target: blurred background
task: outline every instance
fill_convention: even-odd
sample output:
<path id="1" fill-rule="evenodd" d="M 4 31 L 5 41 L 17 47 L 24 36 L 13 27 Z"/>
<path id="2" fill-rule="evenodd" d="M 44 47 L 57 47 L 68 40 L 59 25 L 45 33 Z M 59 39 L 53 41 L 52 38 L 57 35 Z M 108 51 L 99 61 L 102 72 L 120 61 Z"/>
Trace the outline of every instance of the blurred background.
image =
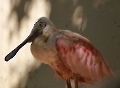
<path id="1" fill-rule="evenodd" d="M 4 62 L 4 57 L 19 44 L 28 36 L 34 24 L 37 20 L 39 18 L 43 16 L 48 17 L 55 25 L 58 29 L 67 29 L 78 33 L 86 37 L 93 42 L 94 46 L 99 50 L 107 62 L 116 74 L 120 74 L 120 0 L 0 0 L 0 54 L 0 88 L 65 88 L 65 83 L 63 80 L 55 78 L 54 72 L 48 65 L 42 64 L 34 59 L 30 51 L 30 44 L 25 45 L 17 54 L 13 59 L 8 62 Z M 79 88 L 85 88 L 84 84 Z M 91 87 L 89 88 L 92 88 L 92 84 Z"/>

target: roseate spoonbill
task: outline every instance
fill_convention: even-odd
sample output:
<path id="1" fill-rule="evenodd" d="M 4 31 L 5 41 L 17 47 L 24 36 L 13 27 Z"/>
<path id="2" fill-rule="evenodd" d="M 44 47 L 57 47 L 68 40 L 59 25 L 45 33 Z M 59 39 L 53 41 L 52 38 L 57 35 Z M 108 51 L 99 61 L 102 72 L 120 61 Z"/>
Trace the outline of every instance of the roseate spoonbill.
<path id="1" fill-rule="evenodd" d="M 34 26 L 29 36 L 18 46 L 5 57 L 5 61 L 8 61 L 15 56 L 19 49 L 27 43 L 32 42 L 31 45 L 31 52 L 36 59 L 44 63 L 49 65 L 54 70 L 56 75 L 61 78 L 65 80 L 67 85 L 67 88 L 71 88 L 70 78 L 71 80 L 72 78 L 75 82 L 75 88 L 78 88 L 78 84 L 90 84 L 95 81 L 100 81 L 102 78 L 107 77 L 111 75 L 113 75 L 113 73 L 112 71 L 104 60 L 101 54 L 100 53 L 92 44 L 88 39 L 76 33 L 72 32 L 68 30 L 58 30 L 50 20 L 45 17 L 41 17 L 34 25 Z"/>

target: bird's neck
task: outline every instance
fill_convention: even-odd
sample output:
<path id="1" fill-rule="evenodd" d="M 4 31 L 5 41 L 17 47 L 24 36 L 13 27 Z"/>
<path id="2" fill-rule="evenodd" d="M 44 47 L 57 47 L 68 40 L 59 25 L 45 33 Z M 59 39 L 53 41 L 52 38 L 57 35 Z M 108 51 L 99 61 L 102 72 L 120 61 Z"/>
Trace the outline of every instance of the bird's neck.
<path id="1" fill-rule="evenodd" d="M 43 38 L 49 38 L 52 34 L 56 32 L 58 30 L 53 26 L 47 25 L 43 30 L 43 34 L 41 34 L 45 37 Z"/>
<path id="2" fill-rule="evenodd" d="M 39 36 L 31 43 L 36 44 L 42 44 L 46 42 L 48 38 L 48 37 L 41 35 Z"/>

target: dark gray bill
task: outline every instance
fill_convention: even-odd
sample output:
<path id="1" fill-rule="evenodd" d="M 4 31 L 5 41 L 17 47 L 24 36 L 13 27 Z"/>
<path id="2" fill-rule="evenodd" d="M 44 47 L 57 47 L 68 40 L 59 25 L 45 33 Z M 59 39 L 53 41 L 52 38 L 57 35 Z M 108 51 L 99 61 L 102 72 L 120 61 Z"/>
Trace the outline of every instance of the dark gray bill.
<path id="1" fill-rule="evenodd" d="M 24 41 L 13 50 L 5 57 L 5 61 L 8 61 L 14 57 L 17 53 L 26 43 L 30 41 L 30 39 L 35 35 L 31 33 Z"/>

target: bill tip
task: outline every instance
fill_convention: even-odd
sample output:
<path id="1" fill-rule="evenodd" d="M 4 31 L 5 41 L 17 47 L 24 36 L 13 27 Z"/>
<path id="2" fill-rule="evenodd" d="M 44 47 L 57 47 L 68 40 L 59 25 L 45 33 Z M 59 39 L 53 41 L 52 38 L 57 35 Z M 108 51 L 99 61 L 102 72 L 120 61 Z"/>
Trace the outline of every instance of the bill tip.
<path id="1" fill-rule="evenodd" d="M 10 60 L 6 55 L 5 60 L 6 62 Z"/>

